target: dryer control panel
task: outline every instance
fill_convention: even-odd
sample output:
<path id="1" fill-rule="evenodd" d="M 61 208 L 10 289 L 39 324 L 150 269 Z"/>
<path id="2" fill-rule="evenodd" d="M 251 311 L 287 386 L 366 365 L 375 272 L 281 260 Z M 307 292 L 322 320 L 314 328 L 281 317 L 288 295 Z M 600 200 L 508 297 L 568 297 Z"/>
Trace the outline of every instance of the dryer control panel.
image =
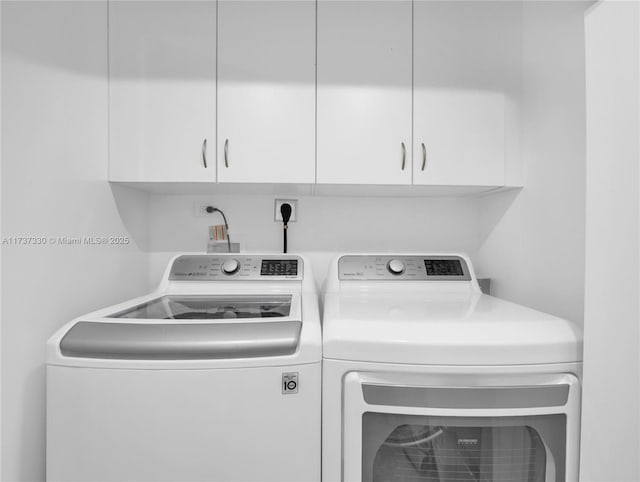
<path id="1" fill-rule="evenodd" d="M 427 280 L 442 281 L 471 281 L 471 276 L 466 261 L 461 256 L 420 256 L 386 255 L 382 256 L 360 255 L 347 255 L 340 258 L 338 262 L 339 280 L 416 280 L 423 281 Z"/>
<path id="2" fill-rule="evenodd" d="M 183 255 L 175 259 L 170 270 L 169 280 L 174 281 L 260 281 L 288 280 L 303 280 L 303 262 L 300 257 L 288 255 L 275 255 L 271 257 L 243 255 Z"/>

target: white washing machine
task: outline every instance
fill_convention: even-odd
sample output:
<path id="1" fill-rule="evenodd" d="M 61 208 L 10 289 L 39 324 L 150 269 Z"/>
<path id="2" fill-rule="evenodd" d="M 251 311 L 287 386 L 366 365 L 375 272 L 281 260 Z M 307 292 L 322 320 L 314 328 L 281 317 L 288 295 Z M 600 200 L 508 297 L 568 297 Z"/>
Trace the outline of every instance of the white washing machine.
<path id="1" fill-rule="evenodd" d="M 443 482 L 482 481 L 555 482 L 578 481 L 581 353 L 581 334 L 579 328 L 567 321 L 489 296 L 480 292 L 469 258 L 461 255 L 345 255 L 333 261 L 324 298 L 323 335 L 323 481 L 401 482 L 416 481 Z"/>
<path id="2" fill-rule="evenodd" d="M 78 318 L 63 326 L 47 343 L 47 481 L 254 481 L 320 481 L 321 339 L 317 297 L 309 263 L 297 255 L 180 255 L 171 261 L 156 292 Z"/>

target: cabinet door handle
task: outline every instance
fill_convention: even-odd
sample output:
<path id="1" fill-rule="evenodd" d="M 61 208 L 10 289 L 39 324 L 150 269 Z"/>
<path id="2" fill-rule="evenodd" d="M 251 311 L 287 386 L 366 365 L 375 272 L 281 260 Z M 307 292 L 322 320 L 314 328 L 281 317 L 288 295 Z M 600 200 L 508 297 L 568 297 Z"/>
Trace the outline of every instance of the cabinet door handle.
<path id="1" fill-rule="evenodd" d="M 202 144 L 202 160 L 204 168 L 208 168 L 206 154 L 207 143 L 207 139 L 205 138 Z"/>
<path id="2" fill-rule="evenodd" d="M 227 168 L 229 167 L 228 158 L 228 149 L 229 139 L 227 139 L 225 140 L 224 149 L 224 157 L 225 167 Z"/>
<path id="3" fill-rule="evenodd" d="M 422 164 L 421 170 L 424 171 L 426 167 L 426 161 L 427 157 L 426 148 L 424 143 L 421 143 L 423 159 Z"/>
<path id="4" fill-rule="evenodd" d="M 401 170 L 403 170 L 405 169 L 406 159 L 406 148 L 404 142 L 401 142 L 402 152 L 402 161 Z"/>

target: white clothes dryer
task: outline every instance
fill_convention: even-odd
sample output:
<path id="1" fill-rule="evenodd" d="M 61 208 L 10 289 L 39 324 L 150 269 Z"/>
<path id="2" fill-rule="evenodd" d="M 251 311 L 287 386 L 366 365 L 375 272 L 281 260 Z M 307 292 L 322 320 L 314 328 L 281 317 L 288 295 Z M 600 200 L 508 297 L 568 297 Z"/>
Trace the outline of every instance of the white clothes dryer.
<path id="1" fill-rule="evenodd" d="M 309 263 L 299 256 L 287 255 L 179 255 L 171 261 L 156 292 L 78 318 L 63 326 L 47 343 L 47 477 L 48 481 L 218 481 L 295 482 L 320 480 L 321 335 L 315 286 Z"/>
<path id="2" fill-rule="evenodd" d="M 323 338 L 323 482 L 400 482 L 417 481 L 442 482 L 483 481 L 555 482 L 578 481 L 580 412 L 581 330 L 568 321 L 486 295 L 480 292 L 470 260 L 462 254 L 430 255 L 344 255 L 333 261 L 324 295 Z"/>

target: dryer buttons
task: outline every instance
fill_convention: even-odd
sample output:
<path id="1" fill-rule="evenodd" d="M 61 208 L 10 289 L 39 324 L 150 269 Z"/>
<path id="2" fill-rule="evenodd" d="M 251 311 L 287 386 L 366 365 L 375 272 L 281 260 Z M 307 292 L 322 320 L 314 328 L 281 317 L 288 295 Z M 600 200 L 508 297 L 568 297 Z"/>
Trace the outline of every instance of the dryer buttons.
<path id="1" fill-rule="evenodd" d="M 293 394 L 298 393 L 298 372 L 288 372 L 282 374 L 282 394 Z"/>

